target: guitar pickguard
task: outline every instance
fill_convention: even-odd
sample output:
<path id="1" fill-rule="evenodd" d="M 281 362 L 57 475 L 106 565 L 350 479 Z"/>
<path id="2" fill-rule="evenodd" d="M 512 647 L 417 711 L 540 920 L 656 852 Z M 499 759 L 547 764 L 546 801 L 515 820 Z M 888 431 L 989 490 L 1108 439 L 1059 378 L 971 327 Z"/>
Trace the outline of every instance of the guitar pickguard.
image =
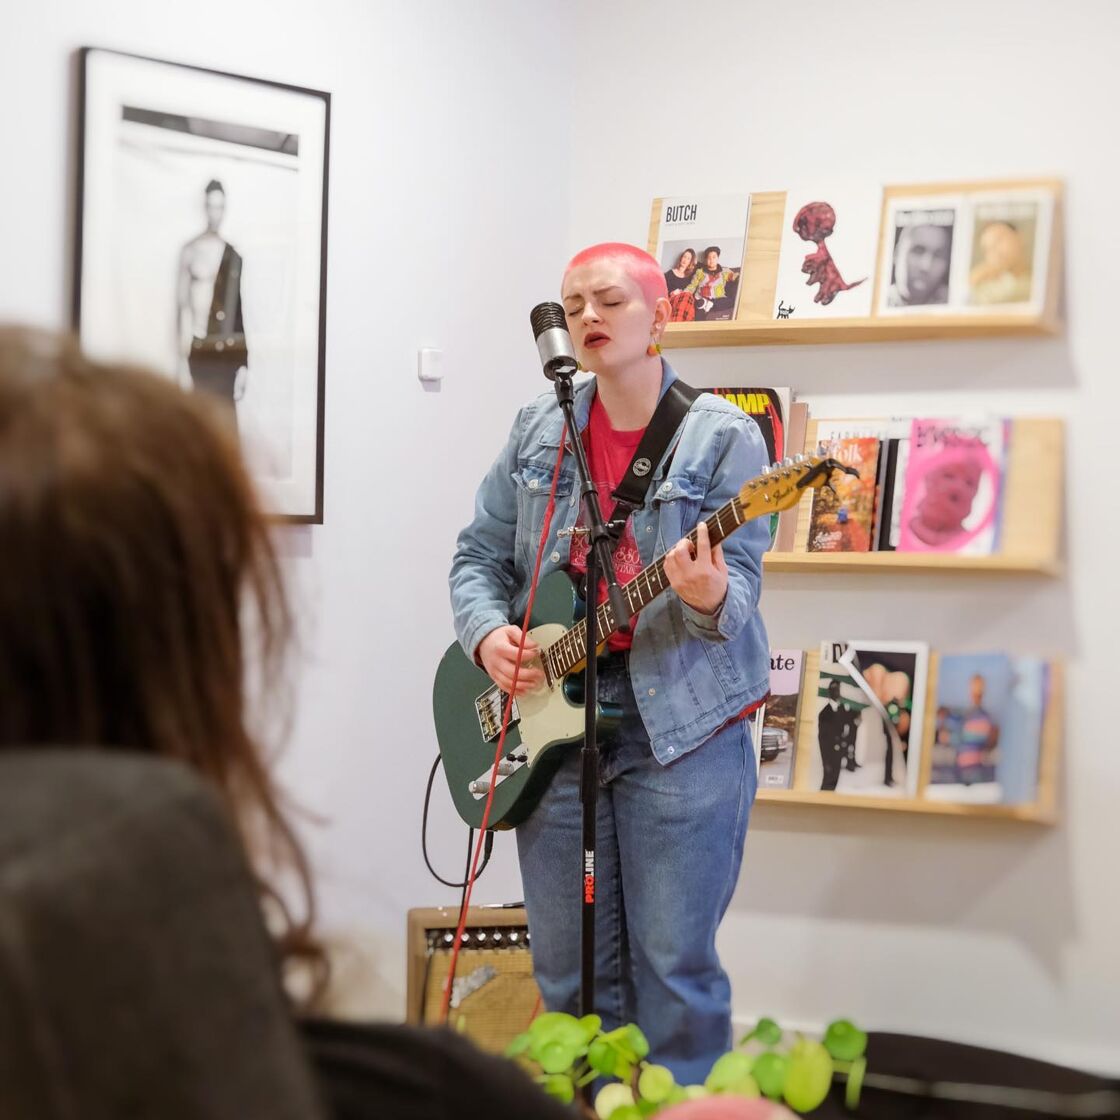
<path id="1" fill-rule="evenodd" d="M 514 703 L 519 719 L 511 718 L 511 728 L 516 723 L 521 745 L 500 762 L 495 787 L 516 773 L 523 766 L 533 767 L 542 753 L 551 747 L 567 744 L 583 736 L 584 715 L 583 708 L 573 704 L 566 695 L 565 680 L 561 679 L 550 685 L 544 682 L 535 690 L 518 698 Z M 529 636 L 543 648 L 560 639 L 568 628 L 559 624 L 549 623 L 530 629 Z M 477 800 L 487 796 L 492 766 L 470 781 L 470 793 Z M 498 718 L 499 730 L 501 714 Z"/>

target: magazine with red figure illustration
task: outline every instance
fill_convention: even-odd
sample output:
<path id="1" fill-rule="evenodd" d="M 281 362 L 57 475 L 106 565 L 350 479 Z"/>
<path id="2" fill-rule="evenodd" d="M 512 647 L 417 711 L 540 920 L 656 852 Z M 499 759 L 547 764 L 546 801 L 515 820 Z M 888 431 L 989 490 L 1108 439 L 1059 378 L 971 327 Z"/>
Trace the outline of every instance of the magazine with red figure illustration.
<path id="1" fill-rule="evenodd" d="M 998 552 L 1005 463 L 1010 430 L 1008 420 L 914 419 L 912 423 L 898 542 L 898 551 L 929 551 L 975 555 Z"/>

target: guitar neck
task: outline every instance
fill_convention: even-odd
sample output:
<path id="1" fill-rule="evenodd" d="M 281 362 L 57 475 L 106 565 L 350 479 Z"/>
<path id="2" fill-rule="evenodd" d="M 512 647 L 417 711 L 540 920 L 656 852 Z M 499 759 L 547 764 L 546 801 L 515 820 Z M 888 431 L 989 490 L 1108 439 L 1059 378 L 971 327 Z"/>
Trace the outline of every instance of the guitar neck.
<path id="1" fill-rule="evenodd" d="M 558 680 L 585 660 L 587 648 L 586 634 L 587 624 L 585 618 L 572 627 L 560 638 L 545 648 L 542 654 L 546 661 L 553 680 Z M 664 571 L 664 553 L 620 589 L 631 619 L 670 586 Z M 748 520 L 737 495 L 706 520 L 710 545 L 715 547 Z M 596 648 L 619 629 L 608 601 L 600 604 L 595 613 L 596 627 Z M 694 528 L 686 537 L 695 547 L 698 529 Z"/>

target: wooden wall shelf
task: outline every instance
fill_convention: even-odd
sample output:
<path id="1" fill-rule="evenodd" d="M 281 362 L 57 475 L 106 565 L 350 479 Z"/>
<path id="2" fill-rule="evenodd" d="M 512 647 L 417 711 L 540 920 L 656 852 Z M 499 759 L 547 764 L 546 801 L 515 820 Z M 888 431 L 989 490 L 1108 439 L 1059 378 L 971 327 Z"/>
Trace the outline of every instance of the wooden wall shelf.
<path id="1" fill-rule="evenodd" d="M 811 650 L 806 655 L 801 707 L 798 719 L 793 788 L 789 790 L 758 789 L 757 800 L 765 804 L 863 810 L 877 812 L 909 812 L 942 817 L 997 819 L 1049 825 L 1057 823 L 1057 793 L 1060 752 L 1064 719 L 1064 674 L 1061 662 L 1051 662 L 1048 700 L 1042 728 L 1037 795 L 1033 802 L 1018 804 L 967 804 L 925 799 L 920 794 L 928 783 L 931 770 L 932 746 L 936 728 L 936 700 L 939 657 L 936 653 L 930 653 L 917 798 L 839 793 L 808 789 L 809 754 L 818 750 L 816 721 L 819 672 L 819 653 Z"/>
<path id="2" fill-rule="evenodd" d="M 1060 322 L 1046 318 L 1018 315 L 986 316 L 927 316 L 911 318 L 869 318 L 802 321 L 715 322 L 709 323 L 669 323 L 661 340 L 665 348 L 725 347 L 759 345 L 798 345 L 981 338 L 1054 336 L 1060 332 Z"/>
<path id="3" fill-rule="evenodd" d="M 877 811 L 912 812 L 935 816 L 948 816 L 1011 820 L 1037 824 L 1053 825 L 1057 821 L 1054 815 L 1036 804 L 1012 805 L 982 805 L 958 804 L 914 798 L 895 798 L 847 795 L 830 792 L 808 792 L 759 789 L 756 800 L 766 803 L 839 809 L 855 809 Z"/>
<path id="4" fill-rule="evenodd" d="M 1054 193 L 1054 205 L 1046 293 L 1041 313 L 989 313 L 979 310 L 967 314 L 874 315 L 864 318 L 776 320 L 773 311 L 782 236 L 786 220 L 784 191 L 752 193 L 741 292 L 736 320 L 727 321 L 668 324 L 662 342 L 668 348 L 894 341 L 1055 335 L 1062 329 L 1059 310 L 1062 251 L 1062 180 L 1044 178 L 888 186 L 884 190 L 876 268 L 881 260 L 889 200 L 899 197 L 1025 189 L 1040 189 Z M 648 236 L 649 251 L 655 255 L 664 198 L 654 199 Z M 878 308 L 878 278 L 876 274 L 872 308 Z"/>
<path id="5" fill-rule="evenodd" d="M 1063 568 L 1056 559 L 1039 556 L 965 556 L 922 553 L 884 552 L 861 553 L 768 552 L 763 556 L 765 571 L 770 572 L 804 572 L 883 573 L 893 571 L 931 575 L 949 572 L 962 572 L 998 576 L 1058 576 Z"/>
<path id="6" fill-rule="evenodd" d="M 828 553 L 807 551 L 813 491 L 806 493 L 796 511 L 797 523 L 792 551 L 764 553 L 766 572 L 902 572 L 920 574 L 969 573 L 990 576 L 1055 576 L 1061 574 L 1060 547 L 1064 468 L 1064 421 L 1059 418 L 1020 418 L 1012 421 L 1006 465 L 999 552 L 991 555 L 963 555 L 928 552 L 846 552 Z M 818 421 L 810 421 L 806 428 L 805 449 L 816 449 Z"/>

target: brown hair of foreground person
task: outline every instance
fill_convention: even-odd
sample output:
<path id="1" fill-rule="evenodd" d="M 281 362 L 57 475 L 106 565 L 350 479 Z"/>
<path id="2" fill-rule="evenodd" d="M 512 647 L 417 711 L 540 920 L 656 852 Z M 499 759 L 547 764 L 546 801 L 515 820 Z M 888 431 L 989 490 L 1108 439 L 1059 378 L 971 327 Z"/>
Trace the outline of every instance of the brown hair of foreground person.
<path id="1" fill-rule="evenodd" d="M 69 337 L 0 325 L 0 683 L 0 749 L 52 745 L 142 752 L 180 760 L 202 775 L 225 801 L 257 866 L 262 894 L 282 919 L 277 942 L 285 962 L 307 958 L 322 979 L 323 957 L 310 935 L 313 900 L 308 864 L 284 813 L 260 746 L 246 727 L 246 668 L 250 665 L 267 683 L 279 684 L 292 625 L 281 576 L 265 522 L 237 449 L 206 401 L 142 370 L 90 361 Z M 295 918 L 259 870 L 264 865 L 296 877 L 304 916 Z"/>

